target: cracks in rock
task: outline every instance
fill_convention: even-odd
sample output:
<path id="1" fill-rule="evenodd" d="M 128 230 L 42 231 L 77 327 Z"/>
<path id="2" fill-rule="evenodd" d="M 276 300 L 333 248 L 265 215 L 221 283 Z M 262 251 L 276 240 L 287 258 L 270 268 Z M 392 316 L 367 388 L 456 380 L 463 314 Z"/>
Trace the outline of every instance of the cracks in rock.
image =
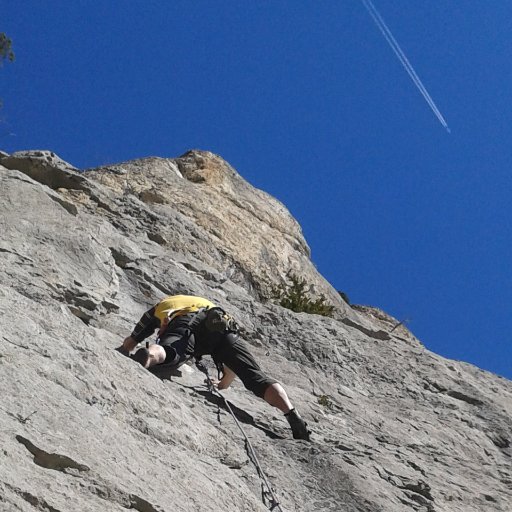
<path id="1" fill-rule="evenodd" d="M 30 421 L 32 416 L 38 412 L 36 409 L 27 416 L 24 416 L 18 413 L 14 414 L 7 410 L 1 407 L 0 408 L 0 409 L 4 411 L 7 415 L 13 418 L 22 424 L 26 424 Z"/>
<path id="2" fill-rule="evenodd" d="M 35 154 L 27 157 L 17 158 L 13 156 L 3 158 L 1 164 L 8 169 L 16 170 L 28 176 L 35 181 L 54 190 L 59 188 L 76 190 L 89 191 L 88 180 L 77 171 L 64 162 L 53 161 L 54 158 L 58 159 L 55 154 L 49 159 L 41 154 Z"/>
<path id="3" fill-rule="evenodd" d="M 482 401 L 459 391 L 453 390 L 449 390 L 446 392 L 446 396 L 447 395 L 458 400 L 463 401 L 471 405 L 480 406 L 484 404 Z"/>
<path id="4" fill-rule="evenodd" d="M 14 251 L 4 248 L 0 248 L 0 253 L 3 253 L 12 254 L 31 264 L 35 263 L 33 262 L 35 261 L 31 258 L 18 253 L 19 252 Z"/>
<path id="5" fill-rule="evenodd" d="M 365 457 L 368 453 L 361 452 L 354 447 L 343 443 L 337 439 L 332 439 L 324 438 L 325 443 L 341 453 L 342 459 L 347 463 L 357 468 L 361 467 L 352 457 Z"/>
<path id="6" fill-rule="evenodd" d="M 31 352 L 35 352 L 42 356 L 43 357 L 47 358 L 51 358 L 51 357 L 47 352 L 43 352 L 33 347 L 29 347 L 20 343 L 17 343 L 2 336 L 2 339 L 7 342 L 13 345 Z"/>
<path id="7" fill-rule="evenodd" d="M 164 294 L 169 295 L 173 292 L 161 284 L 160 283 L 160 282 L 154 279 L 149 275 L 143 271 L 142 276 L 145 280 L 146 281 L 152 285 Z"/>
<path id="8" fill-rule="evenodd" d="M 64 292 L 64 298 L 67 304 L 71 304 L 81 309 L 85 309 L 92 312 L 97 308 L 98 302 L 85 292 L 82 291 L 66 289 Z"/>
<path id="9" fill-rule="evenodd" d="M 430 486 L 423 481 L 419 479 L 416 483 L 415 481 L 404 482 L 404 484 L 401 488 L 412 492 L 421 496 L 430 501 L 434 501 L 434 499 L 430 492 L 431 490 Z"/>
<path id="10" fill-rule="evenodd" d="M 91 321 L 94 318 L 91 316 L 86 314 L 78 308 L 77 308 L 73 306 L 68 306 L 69 309 L 71 313 L 84 323 L 85 325 L 89 326 Z"/>
<path id="11" fill-rule="evenodd" d="M 394 474 L 384 468 L 376 467 L 377 473 L 381 478 L 402 491 L 407 498 L 406 501 L 403 497 L 399 497 L 400 501 L 415 508 L 424 507 L 430 512 L 435 510 L 433 505 L 434 499 L 431 493 L 431 488 L 424 480 L 413 480 L 407 477 Z"/>
<path id="12" fill-rule="evenodd" d="M 444 385 L 434 381 L 425 380 L 423 384 L 423 388 L 431 392 L 443 394 L 451 397 L 460 401 L 462 401 L 475 406 L 480 406 L 485 405 L 483 401 L 468 394 L 458 390 L 448 388 Z"/>
<path id="13" fill-rule="evenodd" d="M 114 312 L 116 313 L 120 310 L 120 306 L 117 304 L 108 300 L 104 299 L 103 301 L 102 299 L 100 306 L 107 312 L 105 313 L 110 313 Z"/>
<path id="14" fill-rule="evenodd" d="M 79 282 L 75 281 L 75 286 L 67 288 L 59 284 L 50 283 L 46 283 L 53 293 L 53 297 L 61 302 L 65 303 L 72 314 L 78 318 L 86 325 L 90 325 L 91 321 L 104 314 L 119 311 L 119 306 L 109 300 L 93 296 L 89 291 L 83 288 Z"/>
<path id="15" fill-rule="evenodd" d="M 49 453 L 37 447 L 29 440 L 18 434 L 15 439 L 26 448 L 34 457 L 34 463 L 44 468 L 64 472 L 70 469 L 78 470 L 80 472 L 89 471 L 90 468 L 73 460 L 67 456 L 55 453 Z"/>
<path id="16" fill-rule="evenodd" d="M 72 203 L 63 199 L 63 198 L 54 195 L 48 194 L 47 194 L 49 198 L 61 206 L 69 213 L 74 216 L 78 215 L 78 210 L 76 206 Z"/>
<path id="17" fill-rule="evenodd" d="M 145 499 L 133 493 L 128 493 L 123 491 L 108 483 L 102 481 L 102 477 L 94 477 L 90 475 L 91 471 L 89 467 L 83 464 L 78 463 L 69 457 L 60 454 L 47 452 L 37 447 L 30 440 L 18 434 L 15 439 L 26 448 L 34 457 L 33 462 L 37 465 L 47 469 L 55 470 L 74 477 L 85 479 L 85 483 L 80 484 L 99 498 L 108 502 L 114 502 L 128 509 L 133 509 L 139 512 L 161 512 L 161 510 L 153 505 Z M 44 512 L 62 512 L 47 503 L 46 501 L 20 489 L 13 488 L 11 489 L 19 495 L 33 506 Z"/>
<path id="18" fill-rule="evenodd" d="M 161 510 L 143 498 L 133 493 L 127 493 L 115 487 L 109 485 L 100 481 L 101 482 L 95 482 L 90 485 L 87 485 L 87 489 L 100 499 L 110 503 L 114 502 L 127 509 L 133 509 L 139 512 L 161 512 Z"/>
<path id="19" fill-rule="evenodd" d="M 62 512 L 56 508 L 51 505 L 43 498 L 38 497 L 32 494 L 17 487 L 8 484 L 4 482 L 4 485 L 12 492 L 16 495 L 20 497 L 28 503 L 33 507 L 42 512 Z"/>
<path id="20" fill-rule="evenodd" d="M 163 246 L 167 245 L 168 241 L 160 234 L 156 232 L 147 232 L 147 237 L 152 241 L 158 244 Z"/>
<path id="21" fill-rule="evenodd" d="M 348 318 L 344 318 L 340 321 L 346 325 L 354 328 L 360 331 L 368 336 L 378 340 L 390 340 L 390 335 L 386 332 L 382 330 L 372 330 L 365 327 L 355 322 Z"/>
<path id="22" fill-rule="evenodd" d="M 115 215 L 120 215 L 118 214 L 120 213 L 115 210 L 108 204 L 101 200 L 99 196 L 90 189 L 86 190 L 84 190 L 88 195 L 91 200 L 100 208 L 106 211 L 107 213 Z"/>
<path id="23" fill-rule="evenodd" d="M 416 471 L 420 472 L 425 478 L 426 476 L 426 474 L 424 470 L 414 462 L 412 461 L 407 460 L 406 463 L 412 468 Z"/>
<path id="24" fill-rule="evenodd" d="M 130 501 L 130 507 L 140 512 L 159 512 L 152 504 L 136 495 L 130 493 L 129 497 Z"/>
<path id="25" fill-rule="evenodd" d="M 389 447 L 397 447 L 401 445 L 401 443 L 399 439 L 395 439 L 389 435 L 385 433 L 380 433 L 375 436 L 376 441 L 377 441 L 383 445 L 389 445 Z"/>
<path id="26" fill-rule="evenodd" d="M 126 269 L 127 265 L 134 262 L 135 260 L 134 259 L 129 257 L 125 252 L 120 252 L 117 248 L 113 247 L 109 247 L 112 256 L 114 260 L 115 265 L 122 269 Z"/>
<path id="27" fill-rule="evenodd" d="M 510 447 L 510 441 L 506 435 L 504 433 L 500 432 L 492 432 L 487 434 L 490 439 L 493 443 L 496 446 L 501 449 L 505 449 Z"/>
<path id="28" fill-rule="evenodd" d="M 449 390 L 448 389 L 447 387 L 435 381 L 432 381 L 428 379 L 426 379 L 423 383 L 423 388 L 434 393 L 445 393 Z"/>
<path id="29" fill-rule="evenodd" d="M 154 290 L 151 289 L 151 285 L 167 296 L 172 294 L 172 291 L 161 284 L 158 280 L 154 279 L 148 274 L 140 269 L 132 266 L 131 262 L 124 267 L 119 267 L 135 276 L 134 280 L 138 285 L 141 289 L 142 292 L 145 296 L 148 292 L 151 296 L 151 294 Z"/>
<path id="30" fill-rule="evenodd" d="M 132 262 L 133 260 L 130 259 L 127 255 L 122 253 L 119 251 L 114 247 L 109 247 L 112 256 L 115 264 L 118 268 L 125 269 L 127 264 Z"/>

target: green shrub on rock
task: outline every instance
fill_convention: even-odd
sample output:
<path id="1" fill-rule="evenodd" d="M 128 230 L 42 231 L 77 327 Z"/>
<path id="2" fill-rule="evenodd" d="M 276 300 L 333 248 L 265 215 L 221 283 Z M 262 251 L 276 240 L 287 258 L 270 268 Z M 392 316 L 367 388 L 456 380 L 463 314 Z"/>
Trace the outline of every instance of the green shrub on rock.
<path id="1" fill-rule="evenodd" d="M 7 60 L 12 63 L 15 59 L 15 55 L 12 49 L 12 41 L 3 31 L 0 35 L 0 67 L 4 60 Z"/>
<path id="2" fill-rule="evenodd" d="M 332 317 L 335 307 L 327 303 L 327 299 L 322 295 L 316 299 L 312 299 L 309 295 L 309 287 L 305 279 L 293 274 L 289 274 L 290 284 L 283 284 L 273 289 L 272 293 L 273 297 L 281 306 L 296 312 L 303 312 L 311 314 L 316 314 L 324 316 Z"/>

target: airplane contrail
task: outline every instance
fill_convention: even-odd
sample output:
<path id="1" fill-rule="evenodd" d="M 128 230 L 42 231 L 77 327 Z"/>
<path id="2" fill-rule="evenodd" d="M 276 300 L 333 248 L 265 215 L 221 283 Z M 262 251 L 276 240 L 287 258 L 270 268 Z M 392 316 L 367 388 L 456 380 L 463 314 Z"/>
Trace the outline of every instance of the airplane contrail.
<path id="1" fill-rule="evenodd" d="M 443 127 L 450 133 L 452 133 L 446 121 L 423 84 L 406 56 L 383 19 L 373 4 L 371 0 L 360 0 L 372 18 L 378 28 L 395 54 L 417 88 Z"/>

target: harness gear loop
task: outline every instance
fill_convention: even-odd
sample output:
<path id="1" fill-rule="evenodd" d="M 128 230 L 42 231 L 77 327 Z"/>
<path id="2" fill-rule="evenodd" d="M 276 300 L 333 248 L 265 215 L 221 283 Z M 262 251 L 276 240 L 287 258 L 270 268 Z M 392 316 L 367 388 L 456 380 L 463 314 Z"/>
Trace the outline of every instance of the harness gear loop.
<path id="1" fill-rule="evenodd" d="M 254 465 L 261 480 L 262 492 L 262 502 L 268 507 L 270 511 L 277 510 L 281 512 L 284 512 L 263 470 L 250 441 L 239 421 L 236 417 L 229 403 L 226 399 L 215 387 L 211 379 L 208 369 L 201 360 L 196 360 L 196 367 L 206 375 L 207 387 L 208 391 L 222 399 L 226 408 L 233 418 L 236 424 L 242 433 L 245 441 L 245 448 L 249 458 Z M 269 503 L 267 504 L 267 499 Z"/>

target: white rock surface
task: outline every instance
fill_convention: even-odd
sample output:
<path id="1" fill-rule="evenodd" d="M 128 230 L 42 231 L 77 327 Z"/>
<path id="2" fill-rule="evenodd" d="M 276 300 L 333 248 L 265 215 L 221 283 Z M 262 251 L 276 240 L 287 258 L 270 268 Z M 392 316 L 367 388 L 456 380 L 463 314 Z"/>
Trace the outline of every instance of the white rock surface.
<path id="1" fill-rule="evenodd" d="M 246 183 L 226 162 L 211 153 L 193 151 L 177 159 L 148 158 L 81 173 L 50 152 L 26 152 L 0 155 L 0 386 L 0 511 L 60 512 L 77 511 L 264 511 L 259 478 L 245 451 L 242 435 L 229 415 L 205 389 L 203 375 L 193 368 L 163 382 L 114 350 L 146 308 L 167 294 L 187 293 L 205 296 L 225 307 L 241 321 L 245 337 L 265 370 L 282 381 L 297 407 L 313 429 L 312 443 L 292 439 L 284 417 L 236 383 L 224 394 L 234 407 L 280 500 L 282 511 L 457 512 L 509 511 L 512 500 L 511 440 L 512 382 L 463 363 L 446 360 L 426 350 L 414 336 L 385 313 L 369 307 L 350 308 L 315 270 L 299 226 L 281 203 Z M 315 293 L 324 293 L 338 310 L 334 319 L 292 312 L 267 301 L 271 287 L 279 283 L 290 269 L 308 279 Z"/>

